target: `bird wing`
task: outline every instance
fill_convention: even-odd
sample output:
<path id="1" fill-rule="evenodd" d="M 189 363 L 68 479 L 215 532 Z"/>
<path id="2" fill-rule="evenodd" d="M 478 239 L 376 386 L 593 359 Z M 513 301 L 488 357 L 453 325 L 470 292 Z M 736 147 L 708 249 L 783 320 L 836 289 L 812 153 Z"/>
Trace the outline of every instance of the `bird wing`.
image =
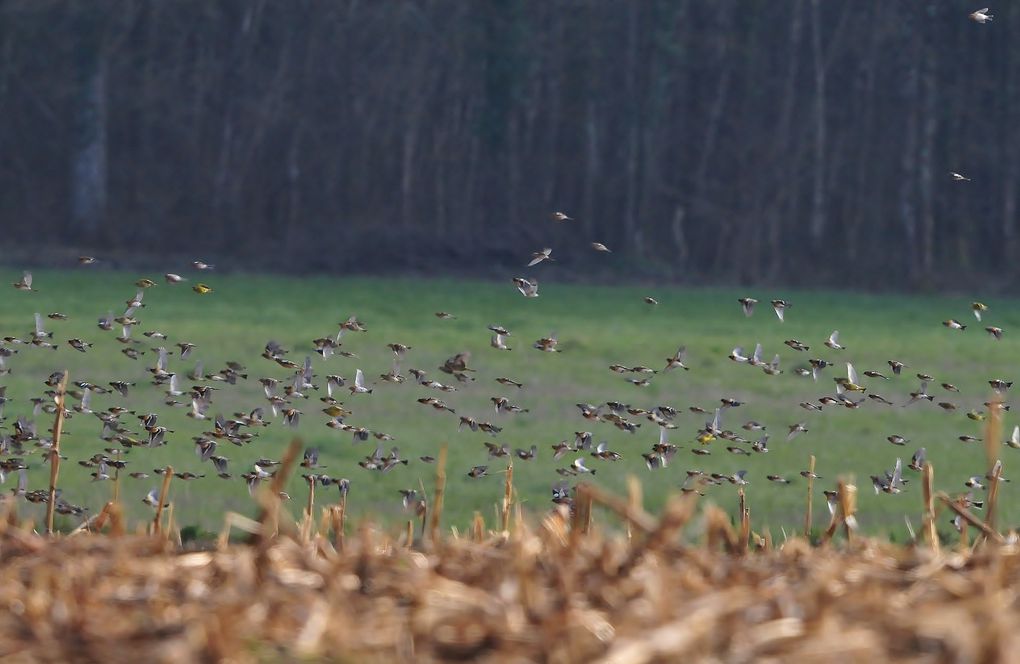
<path id="1" fill-rule="evenodd" d="M 45 336 L 45 331 L 42 317 L 40 313 L 34 313 L 35 325 L 35 334 L 38 339 Z"/>
<path id="2" fill-rule="evenodd" d="M 858 383 L 858 375 L 855 369 L 852 364 L 848 362 L 847 365 L 847 373 L 850 383 L 857 385 Z"/>
<path id="3" fill-rule="evenodd" d="M 359 388 L 364 388 L 364 377 L 363 373 L 361 369 L 357 369 L 355 379 L 355 386 Z"/>

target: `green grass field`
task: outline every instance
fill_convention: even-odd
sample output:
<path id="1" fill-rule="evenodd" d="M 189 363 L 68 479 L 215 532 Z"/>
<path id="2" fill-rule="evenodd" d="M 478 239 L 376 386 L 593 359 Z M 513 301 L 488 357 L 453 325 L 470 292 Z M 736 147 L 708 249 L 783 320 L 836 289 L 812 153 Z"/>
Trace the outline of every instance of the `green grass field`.
<path id="1" fill-rule="evenodd" d="M 794 530 L 802 524 L 805 482 L 799 475 L 812 454 L 817 456 L 816 524 L 829 520 L 819 489 L 832 487 L 839 475 L 857 480 L 862 529 L 904 535 L 903 514 L 918 527 L 921 504 L 919 474 L 904 470 L 911 482 L 900 495 L 874 494 L 869 479 L 924 445 L 936 471 L 936 488 L 962 492 L 965 478 L 986 472 L 983 444 L 959 442 L 959 434 L 981 435 L 983 425 L 965 416 L 991 397 L 988 378 L 1011 379 L 1020 351 L 1011 333 L 1020 319 L 1016 300 L 990 300 L 985 323 L 977 326 L 969 309 L 970 299 L 788 291 L 556 285 L 554 268 L 540 269 L 541 297 L 526 300 L 508 283 L 413 279 L 311 278 L 200 274 L 216 291 L 200 297 L 187 284 L 149 288 L 135 334 L 147 353 L 135 362 L 123 355 L 115 333 L 97 330 L 96 319 L 110 310 L 119 315 L 134 291 L 139 274 L 89 270 L 36 272 L 34 293 L 17 292 L 10 285 L 21 273 L 1 271 L 0 333 L 29 338 L 35 313 L 66 313 L 71 320 L 46 322 L 61 346 L 58 351 L 20 346 L 0 384 L 8 386 L 4 433 L 46 388 L 42 382 L 51 372 L 67 368 L 72 379 L 102 384 L 118 379 L 139 383 L 127 400 L 113 394 L 94 397 L 95 411 L 115 404 L 160 413 L 160 423 L 175 431 L 166 447 L 131 451 L 129 470 L 151 470 L 164 464 L 209 475 L 192 483 L 174 479 L 171 491 L 177 522 L 217 530 L 225 510 L 255 511 L 243 480 L 235 478 L 260 457 L 279 458 L 292 435 L 319 449 L 328 475 L 351 479 L 350 514 L 392 521 L 404 519 L 398 488 L 432 488 L 434 467 L 417 459 L 449 444 L 446 523 L 464 528 L 476 509 L 490 520 L 502 496 L 505 459 L 487 459 L 484 433 L 457 432 L 458 417 L 417 404 L 416 398 L 436 395 L 461 412 L 505 427 L 496 440 L 513 448 L 539 445 L 538 460 L 514 462 L 518 498 L 534 513 L 547 510 L 556 467 L 565 467 L 577 454 L 553 462 L 550 445 L 587 429 L 625 458 L 613 464 L 584 455 L 597 483 L 623 493 L 628 473 L 641 478 L 647 508 L 655 510 L 693 468 L 729 474 L 748 469 L 747 494 L 755 529 Z M 327 428 L 318 393 L 296 405 L 305 413 L 296 431 L 275 421 L 244 449 L 223 443 L 217 452 L 230 458 L 235 479 L 223 481 L 196 456 L 191 438 L 212 425 L 184 417 L 186 409 L 165 407 L 162 388 L 151 387 L 147 370 L 156 360 L 142 331 L 155 330 L 198 346 L 189 360 L 171 359 L 171 369 L 185 373 L 201 358 L 208 373 L 235 359 L 246 366 L 251 379 L 216 392 L 210 414 L 230 414 L 266 405 L 257 377 L 286 378 L 292 373 L 259 356 L 268 339 L 284 344 L 298 363 L 312 350 L 311 339 L 335 334 L 339 323 L 354 313 L 369 332 L 344 336 L 344 347 L 360 359 L 313 357 L 317 376 L 336 372 L 351 380 L 357 367 L 375 384 L 374 394 L 342 398 L 353 413 L 347 422 L 392 434 L 408 464 L 385 475 L 360 469 L 356 462 L 374 450 L 375 441 L 353 444 L 352 435 Z M 666 403 L 682 410 L 670 440 L 682 447 L 668 468 L 649 472 L 640 456 L 658 439 L 658 428 L 648 421 L 633 435 L 581 418 L 575 404 L 610 400 L 648 407 Z M 60 484 L 67 499 L 97 510 L 112 494 L 110 482 L 94 482 L 76 462 L 102 450 L 99 420 L 76 413 L 67 423 L 63 449 L 70 459 L 63 467 Z M 756 439 L 739 427 L 750 418 L 765 423 L 772 434 L 768 455 L 739 456 L 726 452 L 727 441 L 713 441 L 710 456 L 693 456 L 694 437 L 706 418 L 686 410 L 692 405 L 715 409 L 721 397 L 734 397 L 747 404 L 725 412 L 723 427 Z M 845 375 L 844 360 L 889 374 L 888 359 L 900 359 L 910 367 L 893 380 L 865 379 L 866 385 L 896 403 L 892 408 L 868 401 L 858 410 L 836 407 L 810 413 L 797 403 L 834 393 L 833 376 Z M 637 388 L 607 368 L 612 363 L 660 368 L 681 343 L 687 346 L 689 370 L 655 375 L 647 388 Z M 767 360 L 779 352 L 784 373 L 774 377 L 726 358 L 736 344 L 748 351 L 762 342 Z M 133 520 L 151 513 L 140 499 L 160 482 L 155 475 L 148 480 L 121 479 L 122 495 Z M 437 369 L 444 359 L 460 351 L 471 351 L 476 382 L 461 385 Z M 918 384 L 916 371 L 932 374 L 934 399 L 959 405 L 953 413 L 926 402 L 900 407 Z M 392 364 L 391 341 L 413 346 L 400 370 L 409 381 L 401 386 L 377 380 Z M 415 385 L 407 370 L 415 366 L 459 390 L 449 395 Z M 817 356 L 837 362 L 815 383 L 790 371 Z M 1015 482 L 1004 486 L 999 503 L 1004 524 L 1020 521 Z M 497 415 L 488 399 L 501 394 L 531 411 L 525 415 Z M 729 484 L 707 488 L 707 498 L 733 511 L 737 490 Z M 511 353 L 490 348 L 487 324 L 509 327 Z M 30 489 L 45 487 L 48 475 L 38 454 L 30 457 Z M 307 493 L 298 476 L 290 481 L 291 511 L 299 515 Z M 562 353 L 541 353 L 531 347 L 535 340 L 556 332 Z M 762 300 L 752 318 L 744 318 L 735 300 L 745 294 Z M 794 304 L 781 324 L 766 302 L 776 296 Z M 821 345 L 833 329 L 839 329 L 845 351 L 832 351 Z M 1000 445 L 1005 477 L 1011 477 L 1016 451 Z M 84 355 L 63 343 L 74 336 L 96 344 Z M 787 443 L 787 426 L 805 421 L 810 431 Z M 987 323 L 1005 328 L 1006 337 L 997 343 L 981 329 Z M 488 464 L 491 476 L 469 480 L 466 472 L 476 464 Z M 798 353 L 782 344 L 793 337 L 811 345 L 810 353 Z M 969 324 L 963 333 L 946 329 L 940 322 L 952 317 Z M 788 487 L 767 482 L 766 474 L 783 474 L 793 481 Z M 503 375 L 525 383 L 522 391 L 494 382 Z M 911 439 L 903 448 L 885 440 L 892 433 Z M 319 491 L 319 504 L 336 498 L 332 489 Z M 942 380 L 959 386 L 959 395 L 943 391 Z M 1006 413 L 1004 435 L 1020 420 Z M 52 426 L 50 415 L 39 417 L 40 432 Z M 457 315 L 455 321 L 435 318 L 440 309 Z M 642 302 L 645 294 L 658 299 L 656 308 Z M 122 421 L 138 431 L 138 421 L 127 415 Z M 941 517 L 939 528 L 948 532 L 948 516 Z"/>

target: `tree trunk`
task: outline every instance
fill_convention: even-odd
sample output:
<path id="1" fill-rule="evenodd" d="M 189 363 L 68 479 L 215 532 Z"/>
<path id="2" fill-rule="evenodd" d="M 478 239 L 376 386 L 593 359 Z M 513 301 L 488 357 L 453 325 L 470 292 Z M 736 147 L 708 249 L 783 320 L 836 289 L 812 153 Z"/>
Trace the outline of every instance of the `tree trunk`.
<path id="1" fill-rule="evenodd" d="M 779 177 L 774 173 L 773 178 L 779 186 L 788 191 L 799 179 L 798 170 L 789 168 L 790 156 L 796 151 L 791 139 L 791 131 L 794 106 L 796 99 L 796 84 L 799 71 L 800 49 L 803 30 L 803 0 L 795 0 L 788 44 L 788 67 L 783 89 L 782 107 L 773 152 L 777 164 L 785 164 L 784 168 L 777 169 Z M 772 280 L 777 278 L 784 263 L 785 249 L 783 245 L 784 208 L 781 204 L 783 197 L 777 196 L 771 213 L 768 217 L 769 230 L 768 234 L 769 254 L 771 261 L 768 271 Z M 793 173 L 794 183 L 785 174 Z"/>
<path id="2" fill-rule="evenodd" d="M 96 34 L 85 34 L 79 52 L 78 98 L 73 126 L 74 139 L 71 168 L 71 209 L 72 235 L 80 240 L 95 240 L 102 229 L 107 207 L 107 63 Z"/>
<path id="3" fill-rule="evenodd" d="M 905 81 L 904 96 L 905 105 L 910 109 L 906 117 L 905 137 L 906 141 L 901 153 L 901 172 L 899 186 L 899 199 L 900 217 L 904 232 L 905 242 L 901 255 L 905 256 L 908 263 L 908 269 L 911 279 L 916 279 L 919 271 L 917 244 L 917 215 L 915 201 L 917 191 L 916 182 L 918 139 L 918 98 L 919 76 L 917 58 L 911 57 Z"/>
<path id="4" fill-rule="evenodd" d="M 929 279 L 934 275 L 935 259 L 935 220 L 934 197 L 934 144 L 937 127 L 937 100 L 935 51 L 931 46 L 926 46 L 922 73 L 924 119 L 923 136 L 919 158 L 919 185 L 922 207 L 922 218 L 923 238 L 921 264 L 925 278 Z"/>
<path id="5" fill-rule="evenodd" d="M 826 81 L 825 64 L 821 46 L 821 25 L 819 0 L 812 0 L 811 6 L 812 47 L 814 67 L 815 94 L 814 115 L 814 178 L 812 202 L 812 212 L 810 228 L 812 244 L 815 249 L 821 248 L 825 237 L 827 221 L 826 196 Z"/>

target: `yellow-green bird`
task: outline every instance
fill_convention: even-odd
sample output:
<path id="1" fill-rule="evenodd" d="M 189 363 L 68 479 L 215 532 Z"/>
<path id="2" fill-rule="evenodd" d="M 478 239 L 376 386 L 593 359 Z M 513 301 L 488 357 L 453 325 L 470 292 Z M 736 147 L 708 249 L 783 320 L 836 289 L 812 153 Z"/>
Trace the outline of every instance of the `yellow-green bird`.
<path id="1" fill-rule="evenodd" d="M 846 390 L 852 392 L 863 392 L 867 389 L 859 385 L 858 381 L 859 379 L 856 371 L 852 364 L 848 362 L 847 365 L 847 378 L 837 377 L 833 379 Z"/>
<path id="2" fill-rule="evenodd" d="M 203 283 L 199 283 L 192 287 L 197 294 L 202 295 L 213 292 L 213 289 L 207 285 Z"/>

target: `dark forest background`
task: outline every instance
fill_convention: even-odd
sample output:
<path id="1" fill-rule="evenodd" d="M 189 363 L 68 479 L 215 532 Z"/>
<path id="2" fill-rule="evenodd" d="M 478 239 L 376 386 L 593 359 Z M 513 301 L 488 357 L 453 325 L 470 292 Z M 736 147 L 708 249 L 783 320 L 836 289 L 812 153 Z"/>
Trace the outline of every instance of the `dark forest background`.
<path id="1" fill-rule="evenodd" d="M 981 3 L 911 0 L 92 0 L 1 0 L 0 7 L 0 253 L 30 250 L 40 260 L 84 250 L 118 259 L 176 253 L 237 266 L 296 271 L 478 272 L 525 264 L 531 252 L 550 245 L 573 273 L 699 281 L 925 288 L 978 279 L 1007 288 L 1017 272 L 1017 186 L 1020 179 L 1020 41 L 1020 2 L 1002 3 L 986 26 L 967 19 Z M 558 209 L 578 221 L 557 226 L 548 217 Z M 610 257 L 589 250 L 594 239 L 614 249 Z M 974 180 L 954 183 L 948 172 L 959 171 Z"/>

